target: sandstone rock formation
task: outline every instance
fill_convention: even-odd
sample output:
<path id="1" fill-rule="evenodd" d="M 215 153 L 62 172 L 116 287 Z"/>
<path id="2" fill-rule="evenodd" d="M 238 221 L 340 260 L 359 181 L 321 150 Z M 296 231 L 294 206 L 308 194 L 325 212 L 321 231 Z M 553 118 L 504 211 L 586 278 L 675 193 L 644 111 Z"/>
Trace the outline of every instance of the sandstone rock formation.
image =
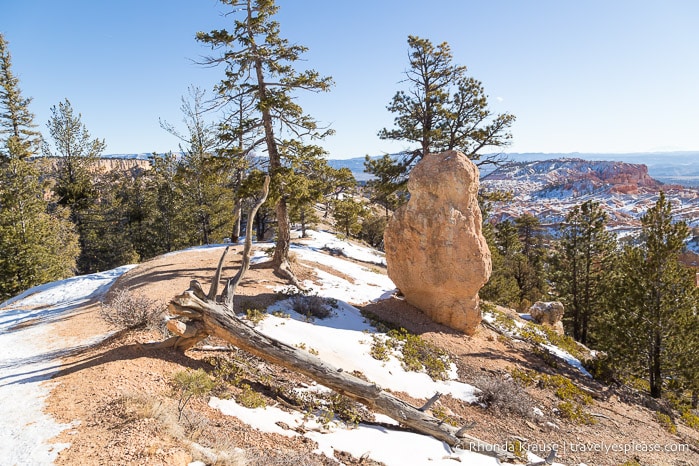
<path id="1" fill-rule="evenodd" d="M 477 168 L 464 154 L 454 151 L 426 155 L 412 170 L 408 184 L 410 199 L 408 203 L 397 210 L 387 225 L 384 236 L 388 274 L 405 297 L 406 301 L 420 309 L 433 320 L 469 334 L 473 333 L 481 320 L 477 291 L 487 282 L 491 272 L 491 255 L 481 230 L 482 218 L 477 201 L 479 173 Z"/>
<path id="2" fill-rule="evenodd" d="M 564 331 L 562 320 L 564 313 L 564 307 L 562 303 L 557 301 L 551 302 L 544 302 L 538 301 L 530 307 L 529 312 L 533 319 L 538 323 L 552 327 L 558 334 L 563 335 Z"/>

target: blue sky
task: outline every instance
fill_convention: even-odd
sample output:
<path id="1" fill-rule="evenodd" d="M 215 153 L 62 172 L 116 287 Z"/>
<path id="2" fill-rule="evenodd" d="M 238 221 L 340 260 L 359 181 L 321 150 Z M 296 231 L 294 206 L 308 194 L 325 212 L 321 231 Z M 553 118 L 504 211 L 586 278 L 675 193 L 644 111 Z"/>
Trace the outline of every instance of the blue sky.
<path id="1" fill-rule="evenodd" d="M 307 112 L 337 131 L 322 144 L 334 159 L 397 151 L 408 147 L 405 143 L 379 140 L 376 134 L 383 127 L 392 127 L 393 117 L 385 108 L 401 84 L 407 65 L 407 36 L 411 34 L 450 44 L 456 63 L 468 66 L 469 74 L 483 82 L 493 112 L 512 112 L 517 118 L 508 152 L 620 152 L 699 150 L 699 2 L 692 0 L 637 1 L 497 0 L 435 0 L 431 2 L 407 0 L 278 0 L 282 36 L 310 48 L 301 66 L 332 76 L 336 84 L 328 94 L 299 94 L 299 101 Z M 193 63 L 211 51 L 194 40 L 195 32 L 227 27 L 231 20 L 223 17 L 226 7 L 215 0 L 0 0 L 0 30 L 8 42 L 23 94 L 34 99 L 31 106 L 40 130 L 45 131 L 51 108 L 67 97 L 93 136 L 103 138 L 107 144 L 106 153 L 128 153 L 177 150 L 178 140 L 160 128 L 159 118 L 180 126 L 180 100 L 191 84 L 209 90 L 222 76 L 222 69 L 207 69 Z"/>

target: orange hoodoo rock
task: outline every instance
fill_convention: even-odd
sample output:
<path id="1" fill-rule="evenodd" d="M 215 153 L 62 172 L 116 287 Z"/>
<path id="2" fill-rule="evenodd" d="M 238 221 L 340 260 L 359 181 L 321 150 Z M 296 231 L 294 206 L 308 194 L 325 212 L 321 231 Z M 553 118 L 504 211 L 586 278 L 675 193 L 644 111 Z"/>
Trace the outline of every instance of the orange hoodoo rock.
<path id="1" fill-rule="evenodd" d="M 408 183 L 410 201 L 397 210 L 387 225 L 384 236 L 388 274 L 409 303 L 420 309 L 433 320 L 468 334 L 474 333 L 481 320 L 478 292 L 490 277 L 492 268 L 490 251 L 482 232 L 482 217 L 477 200 L 479 185 L 479 170 L 462 152 L 448 151 L 438 154 L 428 154 L 413 168 Z"/>

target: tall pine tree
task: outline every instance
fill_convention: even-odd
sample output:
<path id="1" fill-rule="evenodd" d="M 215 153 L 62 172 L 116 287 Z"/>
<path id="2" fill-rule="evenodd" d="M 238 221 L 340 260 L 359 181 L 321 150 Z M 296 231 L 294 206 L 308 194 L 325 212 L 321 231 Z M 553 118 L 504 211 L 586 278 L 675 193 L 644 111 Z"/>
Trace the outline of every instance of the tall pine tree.
<path id="1" fill-rule="evenodd" d="M 460 150 L 478 165 L 498 163 L 501 157 L 497 155 L 485 156 L 481 151 L 488 147 L 500 147 L 508 144 L 511 137 L 509 129 L 516 118 L 510 114 L 493 115 L 488 108 L 487 97 L 481 83 L 473 78 L 466 76 L 467 67 L 453 64 L 453 57 L 449 45 L 445 42 L 435 46 L 430 40 L 410 35 L 408 39 L 409 53 L 409 67 L 405 74 L 409 89 L 397 91 L 387 109 L 394 114 L 395 128 L 382 130 L 377 134 L 383 139 L 406 141 L 418 146 L 396 157 L 386 156 L 379 160 L 366 159 L 365 171 L 375 175 L 374 188 L 380 199 L 387 201 L 392 200 L 390 194 L 402 190 L 412 167 L 425 155 L 450 150 Z"/>
<path id="2" fill-rule="evenodd" d="M 584 344 L 588 344 L 595 332 L 594 326 L 599 326 L 599 312 L 603 308 L 609 273 L 612 268 L 616 243 L 615 238 L 606 229 L 607 216 L 597 201 L 587 201 L 582 204 L 574 207 L 568 214 L 562 227 L 560 244 L 554 260 L 555 267 L 554 279 L 556 291 L 566 306 L 566 323 L 570 332 L 574 338 Z"/>
<path id="3" fill-rule="evenodd" d="M 601 341 L 621 370 L 633 376 L 639 376 L 647 380 L 651 396 L 660 398 L 669 379 L 683 376 L 687 353 L 696 343 L 699 293 L 695 284 L 693 272 L 678 261 L 689 233 L 686 223 L 673 221 L 671 204 L 662 191 L 656 203 L 642 218 L 641 244 L 625 247 L 615 272 L 613 287 L 615 292 L 608 311 L 606 330 L 610 333 Z"/>
<path id="4" fill-rule="evenodd" d="M 294 98 L 294 93 L 300 90 L 313 91 L 327 91 L 332 83 L 331 79 L 321 77 L 313 70 L 299 72 L 293 67 L 307 49 L 301 45 L 291 44 L 280 36 L 280 24 L 272 19 L 279 9 L 273 0 L 220 0 L 230 6 L 239 19 L 234 20 L 232 32 L 225 30 L 215 30 L 208 33 L 199 32 L 196 39 L 222 51 L 222 56 L 209 58 L 207 64 L 225 64 L 227 77 L 216 87 L 222 99 L 233 102 L 241 96 L 247 96 L 253 102 L 257 114 L 249 126 L 262 128 L 264 136 L 259 142 L 263 147 L 269 159 L 268 172 L 273 180 L 278 179 L 277 173 L 284 170 L 283 154 L 280 149 L 281 141 L 287 136 L 297 139 L 323 137 L 327 132 L 320 129 L 314 119 L 305 114 Z M 277 273 L 295 282 L 295 277 L 291 271 L 288 257 L 290 242 L 290 224 L 288 206 L 288 193 L 285 186 L 278 186 L 279 196 L 275 208 L 277 224 L 277 239 L 272 264 Z"/>
<path id="5" fill-rule="evenodd" d="M 32 286 L 72 275 L 78 250 L 77 239 L 71 224 L 63 210 L 57 209 L 52 213 L 48 213 L 48 205 L 36 166 L 29 158 L 38 151 L 40 136 L 34 129 L 33 116 L 28 108 L 30 100 L 22 97 L 17 78 L 12 74 L 10 54 L 4 37 L 0 33 L 0 300 L 10 297 Z"/>

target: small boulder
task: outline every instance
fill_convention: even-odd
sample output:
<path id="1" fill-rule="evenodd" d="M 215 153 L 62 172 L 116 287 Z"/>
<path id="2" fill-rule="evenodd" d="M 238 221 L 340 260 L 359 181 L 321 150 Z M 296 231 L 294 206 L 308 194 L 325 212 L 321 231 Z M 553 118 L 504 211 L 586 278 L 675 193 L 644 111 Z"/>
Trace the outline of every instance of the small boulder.
<path id="1" fill-rule="evenodd" d="M 557 301 L 551 302 L 544 302 L 538 301 L 529 308 L 529 313 L 534 321 L 540 324 L 550 326 L 560 335 L 564 335 L 564 330 L 562 320 L 564 313 L 564 307 L 562 303 Z"/>
<path id="2" fill-rule="evenodd" d="M 405 297 L 406 301 L 421 310 L 434 321 L 472 335 L 481 321 L 478 292 L 487 281 L 491 272 L 491 254 L 481 230 L 482 218 L 478 204 L 479 174 L 477 167 L 462 153 L 455 151 L 426 155 L 413 169 L 408 180 L 409 202 L 396 210 L 386 227 L 384 237 L 388 275 Z"/>

